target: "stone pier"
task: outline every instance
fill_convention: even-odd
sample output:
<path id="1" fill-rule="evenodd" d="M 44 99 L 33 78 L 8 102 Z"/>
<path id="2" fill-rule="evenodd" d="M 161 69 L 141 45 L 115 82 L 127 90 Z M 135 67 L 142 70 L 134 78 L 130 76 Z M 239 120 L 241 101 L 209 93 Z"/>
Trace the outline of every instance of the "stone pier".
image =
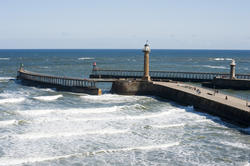
<path id="1" fill-rule="evenodd" d="M 181 83 L 175 82 L 168 82 L 134 81 L 129 81 L 125 80 L 123 81 L 119 81 L 113 82 L 111 92 L 124 95 L 152 95 L 161 97 L 178 103 L 182 105 L 192 105 L 196 109 L 210 114 L 215 115 L 220 117 L 244 126 L 250 126 L 250 104 L 247 102 L 238 98 L 213 91 L 198 87 L 192 86 L 188 84 Z"/>

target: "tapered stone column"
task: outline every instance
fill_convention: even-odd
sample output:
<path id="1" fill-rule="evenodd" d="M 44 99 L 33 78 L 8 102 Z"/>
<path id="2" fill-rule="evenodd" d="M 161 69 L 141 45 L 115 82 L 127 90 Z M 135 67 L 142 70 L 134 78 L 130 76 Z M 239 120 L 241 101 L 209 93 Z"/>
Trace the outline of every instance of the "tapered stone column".
<path id="1" fill-rule="evenodd" d="M 149 69 L 149 58 L 150 48 L 148 44 L 146 43 L 144 46 L 143 50 L 144 54 L 144 73 L 143 80 L 150 81 L 151 79 L 150 80 Z"/>

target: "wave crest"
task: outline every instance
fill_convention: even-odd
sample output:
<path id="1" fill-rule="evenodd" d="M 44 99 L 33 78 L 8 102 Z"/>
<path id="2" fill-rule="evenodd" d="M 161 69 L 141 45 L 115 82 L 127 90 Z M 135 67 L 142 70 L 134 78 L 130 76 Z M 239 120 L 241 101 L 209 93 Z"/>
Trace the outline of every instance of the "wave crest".
<path id="1" fill-rule="evenodd" d="M 10 60 L 10 58 L 0 58 L 0 60 Z"/>
<path id="2" fill-rule="evenodd" d="M 50 101 L 57 100 L 59 98 L 63 97 L 63 95 L 56 95 L 52 96 L 44 96 L 32 97 L 35 99 L 43 101 Z"/>
<path id="3" fill-rule="evenodd" d="M 0 77 L 0 82 L 6 82 L 12 79 L 16 79 L 13 77 Z"/>
<path id="4" fill-rule="evenodd" d="M 3 158 L 0 159 L 0 165 L 18 165 L 22 164 L 35 163 L 40 162 L 57 160 L 70 158 L 73 157 L 86 157 L 94 155 L 103 154 L 108 154 L 112 153 L 123 152 L 139 150 L 145 150 L 164 149 L 169 148 L 175 146 L 177 146 L 181 143 L 179 142 L 175 142 L 173 143 L 163 144 L 144 146 L 139 146 L 123 148 L 111 149 L 106 149 L 89 152 L 76 153 L 65 155 L 56 156 L 50 157 L 36 157 L 28 158 L 16 159 L 7 157 Z"/>
<path id="5" fill-rule="evenodd" d="M 19 103 L 24 101 L 26 99 L 24 98 L 20 97 L 22 98 L 10 98 L 4 99 L 0 99 L 0 104 L 4 104 L 13 103 Z"/>
<path id="6" fill-rule="evenodd" d="M 207 65 L 203 65 L 203 67 L 211 68 L 216 69 L 230 69 L 228 67 L 222 66 L 215 66 Z"/>
<path id="7" fill-rule="evenodd" d="M 220 61 L 230 61 L 234 59 L 230 58 L 209 58 L 209 60 Z"/>
<path id="8" fill-rule="evenodd" d="M 92 60 L 96 58 L 86 57 L 80 57 L 82 58 L 78 58 L 78 60 Z"/>

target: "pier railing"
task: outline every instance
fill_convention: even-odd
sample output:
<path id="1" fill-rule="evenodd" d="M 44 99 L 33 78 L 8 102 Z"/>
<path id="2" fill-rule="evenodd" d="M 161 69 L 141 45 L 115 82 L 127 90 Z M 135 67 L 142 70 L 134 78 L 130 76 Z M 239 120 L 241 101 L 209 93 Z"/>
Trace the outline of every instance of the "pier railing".
<path id="1" fill-rule="evenodd" d="M 54 85 L 68 87 L 95 87 L 95 81 L 87 79 L 75 78 L 58 76 L 54 76 L 43 74 L 32 72 L 21 69 L 18 72 L 18 78 L 31 81 Z"/>
<path id="2" fill-rule="evenodd" d="M 227 73 L 216 73 L 196 72 L 184 72 L 164 71 L 150 71 L 150 75 L 152 79 L 164 79 L 183 80 L 206 81 L 210 81 L 215 77 L 225 78 L 229 78 L 231 76 Z M 144 73 L 143 71 L 127 70 L 110 70 L 96 69 L 91 71 L 93 72 L 91 73 L 90 78 L 140 78 L 142 77 Z M 241 79 L 250 79 L 250 74 L 236 74 L 236 78 Z"/>

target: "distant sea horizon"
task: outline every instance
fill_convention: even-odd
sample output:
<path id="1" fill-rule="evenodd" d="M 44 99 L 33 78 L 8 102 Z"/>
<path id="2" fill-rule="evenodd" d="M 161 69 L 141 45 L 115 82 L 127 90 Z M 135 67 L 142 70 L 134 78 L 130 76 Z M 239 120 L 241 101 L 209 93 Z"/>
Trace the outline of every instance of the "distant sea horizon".
<path id="1" fill-rule="evenodd" d="M 0 48 L 0 50 L 140 50 L 143 48 Z M 200 50 L 209 51 L 250 51 L 250 47 L 249 49 L 195 49 L 181 48 L 177 49 L 165 48 L 151 48 L 151 50 L 189 50 L 196 51 L 194 50 L 202 51 Z"/>

